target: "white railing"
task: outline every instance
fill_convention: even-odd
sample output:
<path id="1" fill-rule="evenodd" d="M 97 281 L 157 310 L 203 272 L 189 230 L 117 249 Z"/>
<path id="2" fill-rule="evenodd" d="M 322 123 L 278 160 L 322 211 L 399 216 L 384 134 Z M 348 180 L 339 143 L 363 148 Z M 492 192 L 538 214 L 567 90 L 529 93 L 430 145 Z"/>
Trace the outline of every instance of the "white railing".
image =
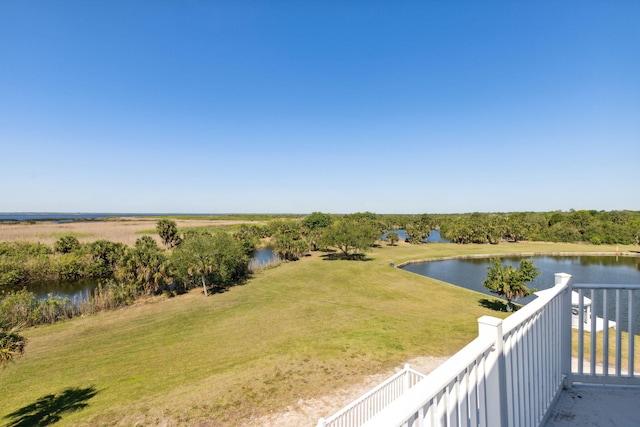
<path id="1" fill-rule="evenodd" d="M 478 318 L 479 336 L 426 377 L 383 408 L 376 407 L 377 414 L 364 422 L 359 419 L 338 426 L 392 427 L 465 426 L 501 427 L 512 426 L 543 426 L 562 389 L 575 383 L 640 385 L 640 375 L 634 363 L 635 354 L 634 325 L 636 316 L 634 292 L 640 291 L 640 285 L 572 285 L 568 274 L 556 273 L 554 287 L 536 293 L 537 298 L 504 320 L 488 316 Z M 572 334 L 572 290 L 578 293 L 577 314 L 577 339 Z M 591 306 L 590 316 L 585 318 L 585 303 L 587 290 Z M 573 358 L 576 363 L 572 369 L 573 340 L 577 343 L 577 357 Z M 362 406 L 358 411 L 367 412 Z"/>
<path id="2" fill-rule="evenodd" d="M 569 287 L 570 275 L 556 274 L 556 287 L 538 293 L 538 298 L 524 307 L 504 321 L 490 316 L 478 318 L 479 336 L 417 384 L 387 406 L 364 424 L 353 423 L 348 426 L 384 427 L 401 426 L 411 427 L 436 426 L 477 426 L 538 425 L 554 402 L 563 386 L 563 372 L 569 372 L 571 362 L 570 353 L 562 351 L 571 343 L 571 303 Z"/>
<path id="3" fill-rule="evenodd" d="M 403 369 L 344 408 L 330 417 L 326 419 L 321 418 L 318 422 L 317 427 L 342 427 L 357 426 L 361 425 L 378 413 L 392 402 L 401 396 L 408 390 L 427 376 L 412 369 L 409 364 L 405 364 Z"/>
<path id="4" fill-rule="evenodd" d="M 537 292 L 537 298 L 503 321 L 503 355 L 505 363 L 504 381 L 505 391 L 501 396 L 503 416 L 501 425 L 516 426 L 538 426 L 542 424 L 549 409 L 555 404 L 571 366 L 571 296 L 569 284 L 571 275 L 558 273 L 555 279 L 556 284 L 553 288 Z"/>
<path id="5" fill-rule="evenodd" d="M 635 306 L 640 285 L 613 285 L 591 284 L 577 284 L 572 286 L 578 297 L 577 366 L 574 366 L 570 378 L 572 383 L 640 385 L 640 373 L 635 365 L 635 333 L 639 332 L 635 326 Z M 590 318 L 585 316 L 584 306 L 587 294 L 591 304 Z M 602 314 L 602 319 L 596 315 L 596 311 Z M 599 331 L 594 334 L 586 331 Z M 611 331 L 613 324 L 616 328 Z"/>
<path id="6" fill-rule="evenodd" d="M 364 425 L 368 426 L 437 425 L 459 425 L 461 420 L 467 419 L 474 425 L 492 425 L 492 408 L 485 405 L 478 406 L 478 402 L 490 403 L 492 401 L 486 397 L 491 394 L 491 380 L 488 375 L 496 361 L 492 338 L 481 331 L 481 335 L 435 370 L 402 397 L 394 402 L 377 416 Z"/>

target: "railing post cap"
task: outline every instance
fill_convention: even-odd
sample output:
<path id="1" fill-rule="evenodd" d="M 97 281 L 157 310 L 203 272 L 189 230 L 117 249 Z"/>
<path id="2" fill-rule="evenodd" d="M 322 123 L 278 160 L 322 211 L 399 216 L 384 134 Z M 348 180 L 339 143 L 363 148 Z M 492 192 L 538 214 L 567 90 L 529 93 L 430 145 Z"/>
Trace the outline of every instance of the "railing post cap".
<path id="1" fill-rule="evenodd" d="M 483 325 L 492 326 L 496 327 L 502 324 L 503 320 L 499 318 L 497 318 L 492 316 L 484 315 L 479 318 L 478 319 L 478 324 Z"/>
<path id="2" fill-rule="evenodd" d="M 568 283 L 572 276 L 570 274 L 566 273 L 555 273 L 554 277 L 555 279 L 555 285 L 563 285 Z"/>
<path id="3" fill-rule="evenodd" d="M 318 421 L 317 427 L 326 427 L 326 420 L 324 418 L 320 418 Z"/>

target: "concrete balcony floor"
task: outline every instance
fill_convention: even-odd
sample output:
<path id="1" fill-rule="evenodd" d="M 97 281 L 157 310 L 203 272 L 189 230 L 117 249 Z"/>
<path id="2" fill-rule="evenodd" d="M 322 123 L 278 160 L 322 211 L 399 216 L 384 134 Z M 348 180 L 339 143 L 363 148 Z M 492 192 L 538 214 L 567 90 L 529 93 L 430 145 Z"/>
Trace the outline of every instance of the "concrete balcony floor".
<path id="1" fill-rule="evenodd" d="M 574 385 L 572 389 L 562 391 L 561 395 L 552 411 L 545 427 L 575 427 L 579 426 L 618 427 L 640 427 L 640 388 L 634 387 Z"/>

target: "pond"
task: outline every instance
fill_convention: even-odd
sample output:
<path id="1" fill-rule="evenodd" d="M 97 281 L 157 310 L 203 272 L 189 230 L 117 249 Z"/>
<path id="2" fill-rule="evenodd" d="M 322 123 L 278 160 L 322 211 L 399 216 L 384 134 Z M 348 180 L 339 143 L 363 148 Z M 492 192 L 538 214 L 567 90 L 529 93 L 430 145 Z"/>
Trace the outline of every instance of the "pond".
<path id="1" fill-rule="evenodd" d="M 73 300 L 84 300 L 98 286 L 98 279 L 83 279 L 81 280 L 54 282 L 49 282 L 30 284 L 27 289 L 34 294 L 39 299 L 47 298 L 50 294 L 54 296 L 67 297 Z"/>
<path id="2" fill-rule="evenodd" d="M 272 247 L 266 247 L 257 250 L 251 262 L 252 263 L 256 263 L 260 266 L 266 265 L 278 259 L 278 255 L 277 255 Z"/>
<path id="3" fill-rule="evenodd" d="M 439 230 L 431 230 L 427 239 L 424 240 L 425 243 L 450 243 L 450 241 L 446 239 L 442 238 Z M 406 230 L 402 229 L 398 229 L 396 230 L 390 230 L 387 232 L 383 233 L 381 240 L 386 242 L 386 236 L 388 232 L 396 232 L 398 235 L 400 240 L 403 241 L 407 240 Z"/>
<path id="4" fill-rule="evenodd" d="M 534 257 L 502 257 L 503 265 L 511 265 L 517 268 L 521 259 L 532 259 L 535 266 L 540 269 L 541 275 L 528 285 L 529 288 L 546 289 L 553 287 L 555 281 L 554 274 L 560 272 L 572 274 L 572 283 L 593 284 L 640 284 L 640 257 L 590 256 L 536 256 Z M 482 285 L 487 273 L 490 258 L 462 259 L 433 261 L 410 264 L 401 268 L 405 270 L 496 297 Z M 515 301 L 520 304 L 525 304 L 533 300 L 535 296 L 531 295 Z M 640 295 L 635 295 L 636 306 L 640 304 Z M 640 331 L 640 316 L 637 316 L 638 323 L 636 331 Z M 598 308 L 596 314 L 601 315 L 602 309 Z M 640 305 L 635 312 L 640 314 Z"/>

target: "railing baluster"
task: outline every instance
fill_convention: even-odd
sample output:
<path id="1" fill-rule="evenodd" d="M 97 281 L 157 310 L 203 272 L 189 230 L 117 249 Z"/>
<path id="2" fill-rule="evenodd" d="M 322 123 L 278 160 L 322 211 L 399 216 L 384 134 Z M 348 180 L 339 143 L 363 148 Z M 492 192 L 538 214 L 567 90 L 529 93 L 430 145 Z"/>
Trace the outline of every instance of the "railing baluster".
<path id="1" fill-rule="evenodd" d="M 548 346 L 545 342 L 545 336 L 547 331 L 553 331 L 549 327 L 550 317 L 549 312 L 545 310 L 544 315 L 544 321 L 542 326 L 542 330 L 540 334 L 540 347 L 542 350 L 542 363 L 541 367 L 542 371 L 541 375 L 542 381 L 542 387 L 543 405 L 550 397 L 550 391 L 549 386 L 551 376 L 548 374 L 553 374 L 552 366 L 549 362 L 549 356 L 551 349 L 547 348 Z M 551 341 L 554 348 L 562 348 L 561 344 L 557 339 L 558 334 L 555 334 L 555 340 Z M 558 302 L 557 306 L 561 306 Z"/>
<path id="2" fill-rule="evenodd" d="M 427 410 L 425 414 L 425 424 L 430 426 L 434 426 L 436 425 L 435 420 L 435 405 L 434 400 L 433 398 L 429 400 Z"/>
<path id="3" fill-rule="evenodd" d="M 572 286 L 569 286 L 561 293 L 558 323 L 561 327 L 561 331 L 557 334 L 558 340 L 557 344 L 561 351 L 559 362 L 555 370 L 563 381 L 565 386 L 571 389 L 572 381 L 572 366 L 573 344 L 575 340 L 572 331 Z M 567 375 L 564 380 L 563 375 Z"/>
<path id="4" fill-rule="evenodd" d="M 437 407 L 437 414 L 436 425 L 447 426 L 446 419 L 446 411 L 447 407 L 446 396 L 446 388 L 439 393 Z"/>
<path id="5" fill-rule="evenodd" d="M 514 329 L 514 345 L 513 349 L 514 353 L 514 378 L 518 379 L 522 378 L 521 371 L 521 350 L 519 329 Z M 516 424 L 520 424 L 522 419 L 522 408 L 521 403 L 523 399 L 522 396 L 522 384 L 520 381 L 516 381 L 514 385 L 514 390 L 515 394 L 514 399 L 514 419 Z"/>
<path id="6" fill-rule="evenodd" d="M 468 414 L 468 367 L 462 373 L 459 378 L 459 394 L 458 401 L 459 399 L 458 412 L 458 418 L 460 425 L 467 424 L 467 420 L 469 419 Z"/>
<path id="7" fill-rule="evenodd" d="M 628 370 L 629 376 L 633 378 L 635 376 L 634 367 L 635 350 L 634 345 L 634 321 L 633 323 L 634 315 L 634 292 L 631 288 L 628 291 Z"/>
<path id="8" fill-rule="evenodd" d="M 590 335 L 590 371 L 591 375 L 596 375 L 596 336 L 597 327 L 596 320 L 597 320 L 596 311 L 597 303 L 596 298 L 596 294 L 594 289 L 591 290 L 591 304 Z"/>
<path id="9" fill-rule="evenodd" d="M 467 387 L 468 391 L 469 417 L 469 426 L 475 426 L 479 424 L 478 419 L 478 415 L 477 411 L 478 403 L 477 386 L 478 382 L 477 378 L 478 372 L 478 358 L 476 358 L 475 362 L 471 365 L 469 373 L 468 378 L 469 383 Z"/>
<path id="10" fill-rule="evenodd" d="M 534 398 L 537 403 L 534 410 L 534 413 L 536 420 L 543 409 L 542 389 L 542 384 L 543 380 L 540 376 L 540 368 L 542 365 L 542 360 L 541 356 L 542 348 L 540 337 L 540 331 L 542 319 L 542 314 L 541 312 L 537 314 L 535 324 L 535 333 L 533 337 L 533 344 L 532 346 L 534 350 L 535 366 L 533 369 L 533 376 L 535 381 L 534 388 Z"/>
<path id="11" fill-rule="evenodd" d="M 527 362 L 526 369 L 527 373 L 526 377 L 528 385 L 527 390 L 527 400 L 530 402 L 528 406 L 528 419 L 525 425 L 529 425 L 533 422 L 535 411 L 535 399 L 534 395 L 535 391 L 535 379 L 533 374 L 535 365 L 534 362 L 535 351 L 532 342 L 535 325 L 535 315 L 528 320 L 525 335 L 525 339 L 527 343 L 527 348 L 526 352 L 527 356 Z"/>
<path id="12" fill-rule="evenodd" d="M 621 369 L 622 347 L 621 343 L 622 341 L 621 334 L 622 330 L 621 313 L 621 290 L 616 288 L 616 361 L 615 372 L 618 377 L 621 375 Z"/>
<path id="13" fill-rule="evenodd" d="M 527 381 L 529 385 L 527 392 L 529 398 L 526 404 L 528 408 L 528 420 L 527 425 L 530 425 L 534 417 L 536 407 L 535 406 L 533 397 L 535 394 L 536 379 L 533 373 L 535 365 L 535 347 L 533 344 L 533 336 L 536 325 L 536 316 L 534 315 L 527 323 L 525 339 L 527 342 L 527 356 L 528 362 L 526 367 L 527 369 Z"/>
<path id="14" fill-rule="evenodd" d="M 609 371 L 609 330 L 608 326 L 609 324 L 609 320 L 607 291 L 605 288 L 603 291 L 603 375 L 607 378 Z M 620 307 L 616 307 L 617 311 Z"/>
<path id="15" fill-rule="evenodd" d="M 513 352 L 513 333 L 508 333 L 504 339 L 504 345 L 505 373 L 507 381 L 506 382 L 506 396 L 508 404 L 508 412 L 507 425 L 513 425 L 515 393 L 514 390 L 514 381 L 515 375 L 514 375 Z"/>
<path id="16" fill-rule="evenodd" d="M 484 353 L 478 365 L 477 387 L 478 402 L 477 406 L 478 410 L 478 422 L 479 427 L 487 427 L 488 421 L 488 415 L 486 405 L 487 399 L 488 397 L 486 391 L 486 373 L 485 366 L 486 356 Z"/>
<path id="17" fill-rule="evenodd" d="M 583 289 L 579 289 L 578 294 L 578 359 L 578 373 L 583 376 L 584 370 L 584 306 L 584 293 Z"/>
<path id="18" fill-rule="evenodd" d="M 457 378 L 447 387 L 447 426 L 457 426 L 457 417 L 456 417 L 458 409 L 457 400 L 457 385 L 458 383 Z"/>

